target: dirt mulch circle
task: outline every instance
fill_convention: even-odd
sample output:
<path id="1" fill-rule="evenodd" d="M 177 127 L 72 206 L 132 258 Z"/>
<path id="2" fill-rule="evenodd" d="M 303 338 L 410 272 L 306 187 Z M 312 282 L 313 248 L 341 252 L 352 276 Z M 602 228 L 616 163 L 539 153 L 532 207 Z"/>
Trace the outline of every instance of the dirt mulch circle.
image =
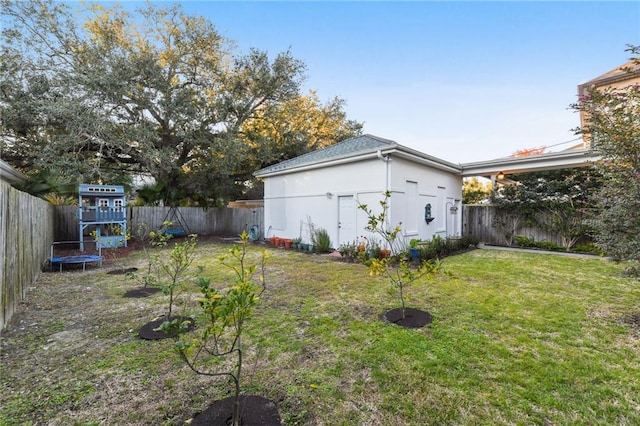
<path id="1" fill-rule="evenodd" d="M 421 328 L 431 323 L 433 319 L 432 315 L 428 312 L 413 308 L 404 308 L 405 314 L 403 319 L 402 308 L 394 308 L 383 313 L 380 317 L 384 320 L 402 327 L 409 328 Z"/>
<path id="2" fill-rule="evenodd" d="M 124 275 L 136 272 L 139 269 L 136 267 L 130 267 L 132 268 L 120 269 L 116 269 L 108 271 L 107 274 L 112 275 Z"/>
<path id="3" fill-rule="evenodd" d="M 141 298 L 150 296 L 157 293 L 161 291 L 161 289 L 157 287 L 142 287 L 140 288 L 133 289 L 124 293 L 123 297 L 128 298 Z"/>
<path id="4" fill-rule="evenodd" d="M 163 317 L 152 321 L 142 326 L 139 332 L 139 337 L 145 340 L 159 340 L 163 339 L 176 337 L 176 333 L 167 334 L 160 330 L 156 330 L 167 320 Z M 191 324 L 188 327 L 184 332 L 188 332 L 195 329 L 195 323 L 193 319 L 189 317 L 175 317 L 170 320 L 177 319 L 181 321 L 179 322 L 187 321 Z"/>
<path id="5" fill-rule="evenodd" d="M 640 329 L 640 312 L 636 312 L 627 315 L 622 318 L 622 322 L 632 326 L 636 328 Z"/>
<path id="6" fill-rule="evenodd" d="M 262 397 L 253 395 L 240 395 L 240 411 L 241 425 L 248 426 L 278 426 L 282 425 L 278 409 L 275 403 Z M 197 426 L 218 425 L 223 426 L 231 424 L 232 410 L 233 404 L 235 397 L 232 396 L 215 402 L 206 409 L 200 413 L 196 414 L 190 423 L 191 426 Z"/>

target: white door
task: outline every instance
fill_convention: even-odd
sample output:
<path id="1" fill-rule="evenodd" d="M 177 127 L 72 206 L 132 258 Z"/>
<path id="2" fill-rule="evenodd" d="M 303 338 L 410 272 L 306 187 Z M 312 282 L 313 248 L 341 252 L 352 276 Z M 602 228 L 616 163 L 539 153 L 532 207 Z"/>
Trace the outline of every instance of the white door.
<path id="1" fill-rule="evenodd" d="M 356 224 L 356 204 L 353 196 L 339 196 L 338 199 L 339 210 L 338 215 L 338 246 L 356 241 L 357 236 L 355 222 Z"/>

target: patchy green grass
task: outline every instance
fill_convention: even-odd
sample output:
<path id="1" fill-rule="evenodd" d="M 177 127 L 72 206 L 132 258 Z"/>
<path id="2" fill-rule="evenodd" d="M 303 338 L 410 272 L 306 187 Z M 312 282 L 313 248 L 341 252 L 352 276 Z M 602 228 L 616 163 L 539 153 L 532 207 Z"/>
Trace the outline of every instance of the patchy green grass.
<path id="1" fill-rule="evenodd" d="M 244 390 L 276 401 L 286 425 L 569 424 L 640 424 L 640 328 L 622 320 L 640 310 L 640 282 L 620 276 L 624 265 L 601 259 L 487 250 L 477 250 L 443 261 L 453 277 L 437 277 L 432 284 L 410 286 L 408 305 L 431 311 L 435 322 L 420 330 L 405 329 L 380 321 L 380 313 L 398 306 L 398 300 L 388 294 L 389 284 L 381 277 L 370 277 L 365 266 L 339 262 L 330 257 L 273 249 L 268 269 L 267 290 L 246 328 Z M 44 424 L 181 424 L 213 401 L 227 396 L 232 388 L 226 380 L 197 377 L 176 357 L 170 340 L 149 342 L 136 338 L 139 327 L 166 311 L 166 298 L 161 293 L 144 299 L 124 299 L 121 294 L 137 285 L 125 277 L 106 274 L 110 266 L 85 272 L 44 273 L 29 295 L 29 299 L 2 337 L 0 375 L 0 425 Z M 230 272 L 219 266 L 217 258 L 228 246 L 203 242 L 199 247 L 197 263 L 222 287 L 229 284 Z M 184 295 L 186 312 L 196 313 L 195 288 Z M 118 263 L 143 268 L 144 258 L 137 253 Z"/>

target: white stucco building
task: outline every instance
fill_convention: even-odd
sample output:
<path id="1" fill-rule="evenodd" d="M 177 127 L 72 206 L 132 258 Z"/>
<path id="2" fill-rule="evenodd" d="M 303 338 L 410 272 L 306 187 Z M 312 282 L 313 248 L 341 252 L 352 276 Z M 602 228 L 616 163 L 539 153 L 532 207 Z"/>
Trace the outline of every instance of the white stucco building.
<path id="1" fill-rule="evenodd" d="M 430 239 L 435 235 L 443 237 L 461 235 L 461 223 L 462 175 L 460 166 L 425 154 L 400 145 L 395 142 L 370 135 L 365 135 L 348 139 L 323 149 L 291 159 L 257 171 L 254 176 L 264 179 L 264 237 L 300 238 L 309 242 L 309 224 L 328 231 L 334 248 L 354 241 L 366 234 L 367 216 L 357 205 L 364 204 L 378 212 L 385 192 L 390 191 L 389 224 L 392 228 L 400 222 L 406 242 L 413 238 Z"/>

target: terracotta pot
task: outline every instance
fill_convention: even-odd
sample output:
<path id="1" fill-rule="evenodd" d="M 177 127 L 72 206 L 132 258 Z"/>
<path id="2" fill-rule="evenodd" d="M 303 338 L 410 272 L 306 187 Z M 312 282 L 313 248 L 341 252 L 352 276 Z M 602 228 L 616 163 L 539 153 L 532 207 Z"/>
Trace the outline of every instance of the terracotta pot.
<path id="1" fill-rule="evenodd" d="M 283 239 L 282 242 L 283 240 L 284 247 L 290 249 L 292 244 L 292 239 Z"/>
<path id="2" fill-rule="evenodd" d="M 391 253 L 391 250 L 385 249 L 381 249 L 380 252 L 380 258 L 386 258 L 390 257 Z"/>
<path id="3" fill-rule="evenodd" d="M 276 246 L 276 237 L 274 236 L 269 238 L 269 241 L 271 245 Z"/>
<path id="4" fill-rule="evenodd" d="M 276 247 L 279 247 L 281 243 L 281 238 L 280 238 L 276 236 L 274 237 L 274 241 L 273 245 Z"/>

